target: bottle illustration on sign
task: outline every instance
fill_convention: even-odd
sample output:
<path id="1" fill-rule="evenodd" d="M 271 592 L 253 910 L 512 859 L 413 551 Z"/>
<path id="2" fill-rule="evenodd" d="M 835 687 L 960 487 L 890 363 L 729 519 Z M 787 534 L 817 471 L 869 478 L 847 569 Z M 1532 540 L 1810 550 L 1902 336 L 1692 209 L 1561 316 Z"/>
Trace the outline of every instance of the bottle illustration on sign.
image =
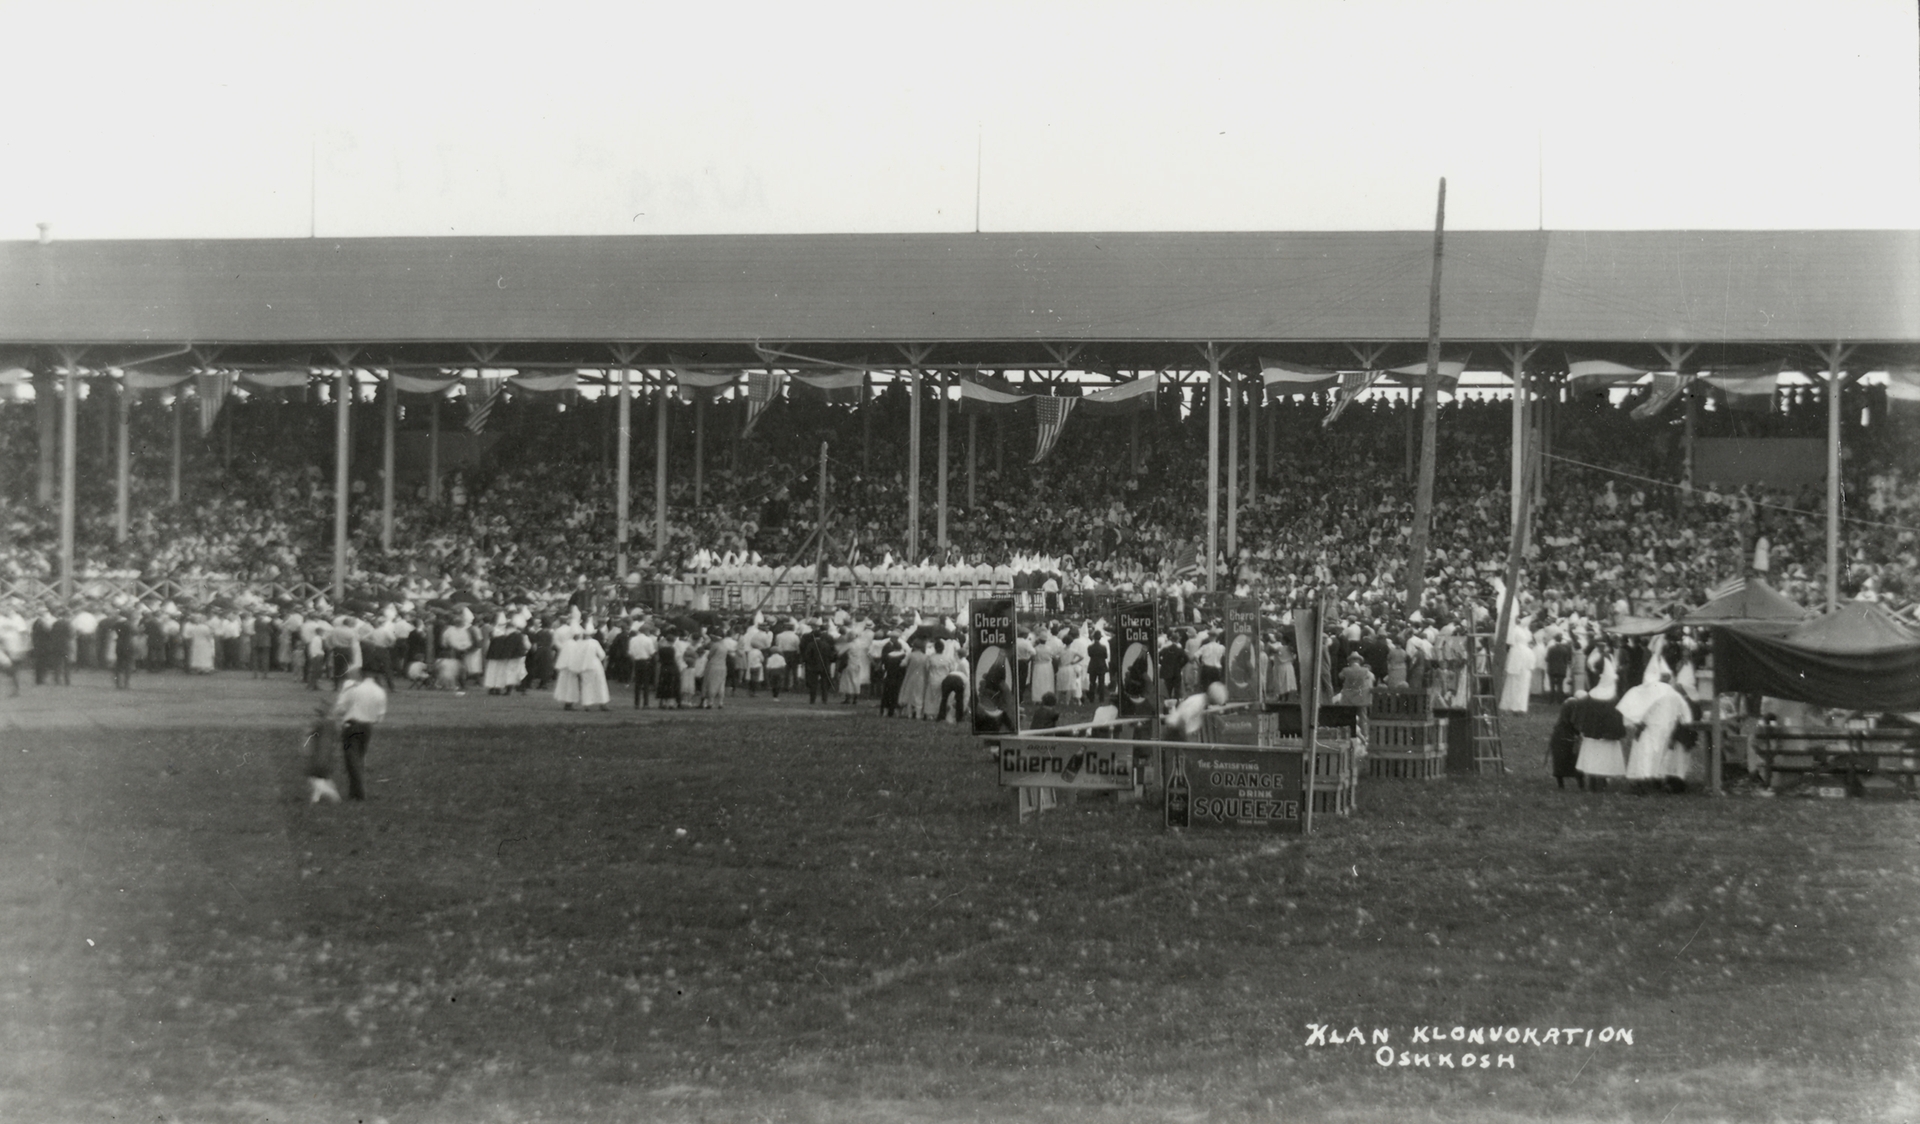
<path id="1" fill-rule="evenodd" d="M 1165 820 L 1168 827 L 1189 827 L 1191 792 L 1183 753 L 1176 753 L 1173 757 L 1166 786 L 1165 805 Z"/>
<path id="2" fill-rule="evenodd" d="M 1085 762 L 1085 752 L 1075 752 L 1067 761 L 1062 768 L 1061 777 L 1063 783 L 1071 783 L 1075 781 Z"/>

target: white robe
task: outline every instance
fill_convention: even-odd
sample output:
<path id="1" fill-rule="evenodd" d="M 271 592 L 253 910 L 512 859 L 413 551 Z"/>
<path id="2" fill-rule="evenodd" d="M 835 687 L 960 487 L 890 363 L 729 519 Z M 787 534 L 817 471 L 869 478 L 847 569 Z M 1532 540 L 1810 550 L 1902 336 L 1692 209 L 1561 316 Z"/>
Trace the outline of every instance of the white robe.
<path id="1" fill-rule="evenodd" d="M 1676 749 L 1671 738 L 1679 725 L 1690 718 L 1691 710 L 1685 698 L 1668 683 L 1654 681 L 1632 689 L 1616 705 L 1627 724 L 1642 727 L 1629 748 L 1626 775 L 1629 780 L 1657 779 L 1670 776 L 1685 778 L 1690 757 L 1684 748 Z"/>
<path id="2" fill-rule="evenodd" d="M 1530 634 L 1524 627 L 1516 625 L 1510 632 L 1502 694 L 1498 704 L 1499 711 L 1522 714 L 1527 712 L 1530 699 L 1534 659 Z"/>

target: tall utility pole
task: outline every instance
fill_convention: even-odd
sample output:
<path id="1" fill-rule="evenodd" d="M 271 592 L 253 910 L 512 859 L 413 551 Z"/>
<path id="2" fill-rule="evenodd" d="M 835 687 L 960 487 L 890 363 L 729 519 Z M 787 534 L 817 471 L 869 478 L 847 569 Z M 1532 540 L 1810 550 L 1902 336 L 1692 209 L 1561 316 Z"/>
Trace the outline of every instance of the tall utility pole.
<path id="1" fill-rule="evenodd" d="M 1421 400 L 1421 447 L 1416 489 L 1414 520 L 1410 542 L 1405 590 L 1405 610 L 1410 613 L 1420 608 L 1423 602 L 1426 556 L 1430 535 L 1436 462 L 1438 378 L 1440 355 L 1441 288 L 1446 182 L 1443 176 L 1439 182 L 1433 254 L 1427 360 Z"/>

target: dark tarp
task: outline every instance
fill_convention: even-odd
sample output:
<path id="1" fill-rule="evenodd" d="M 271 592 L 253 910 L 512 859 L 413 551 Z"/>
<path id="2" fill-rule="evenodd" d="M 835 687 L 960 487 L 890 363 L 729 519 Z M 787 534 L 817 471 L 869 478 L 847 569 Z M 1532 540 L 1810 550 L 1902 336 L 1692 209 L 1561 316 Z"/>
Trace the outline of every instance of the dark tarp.
<path id="1" fill-rule="evenodd" d="M 1687 613 L 1680 622 L 1687 625 L 1737 625 L 1750 626 L 1750 631 L 1761 631 L 1771 635 L 1782 635 L 1808 618 L 1808 611 L 1756 578 L 1748 578 L 1738 590 L 1715 599 Z"/>
<path id="2" fill-rule="evenodd" d="M 1719 691 L 1755 693 L 1831 708 L 1875 712 L 1907 712 L 1920 710 L 1920 635 L 1877 603 L 1856 601 L 1797 627 L 1784 636 L 1770 636 L 1747 626 L 1716 627 L 1714 634 Z"/>

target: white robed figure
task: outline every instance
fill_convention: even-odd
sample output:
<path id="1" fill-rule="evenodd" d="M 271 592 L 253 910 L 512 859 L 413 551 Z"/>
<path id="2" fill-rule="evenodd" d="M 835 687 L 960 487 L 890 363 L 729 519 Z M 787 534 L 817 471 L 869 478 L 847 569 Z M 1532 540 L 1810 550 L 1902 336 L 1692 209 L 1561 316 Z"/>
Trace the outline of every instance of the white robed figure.
<path id="1" fill-rule="evenodd" d="M 1691 717 L 1691 708 L 1684 696 L 1670 684 L 1671 672 L 1663 659 L 1656 640 L 1642 683 L 1622 696 L 1617 706 L 1631 736 L 1626 773 L 1628 780 L 1650 780 L 1674 777 L 1685 779 L 1690 759 L 1686 749 L 1674 747 L 1673 735 L 1682 723 Z"/>
<path id="2" fill-rule="evenodd" d="M 569 707 L 581 702 L 581 683 L 573 648 L 582 631 L 575 624 L 568 623 L 556 626 L 552 631 L 552 643 L 555 650 L 555 684 L 553 694 L 555 700 Z"/>
<path id="3" fill-rule="evenodd" d="M 1031 701 L 1037 704 L 1043 701 L 1044 696 L 1056 693 L 1055 662 L 1063 648 L 1058 639 L 1045 629 L 1036 630 L 1033 644 L 1034 648 L 1031 669 Z"/>
<path id="4" fill-rule="evenodd" d="M 1531 631 L 1516 620 L 1509 631 L 1502 692 L 1498 706 L 1500 712 L 1524 714 L 1528 711 L 1534 663 L 1533 638 Z"/>

